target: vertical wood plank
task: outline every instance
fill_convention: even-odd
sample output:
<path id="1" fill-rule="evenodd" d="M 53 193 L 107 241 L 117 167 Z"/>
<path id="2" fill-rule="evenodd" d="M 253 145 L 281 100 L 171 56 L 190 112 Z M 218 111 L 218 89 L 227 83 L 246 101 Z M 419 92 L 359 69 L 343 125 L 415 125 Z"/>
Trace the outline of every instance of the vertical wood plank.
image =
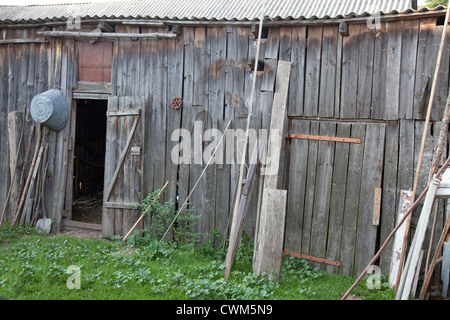
<path id="1" fill-rule="evenodd" d="M 386 124 L 386 135 L 383 179 L 382 194 L 382 207 L 381 216 L 380 239 L 380 243 L 383 243 L 395 227 L 395 219 L 397 211 L 397 174 L 399 150 L 399 121 L 388 121 Z M 387 247 L 382 253 L 380 257 L 380 267 L 383 274 L 387 274 L 389 270 L 389 263 L 390 265 L 392 243 L 388 243 Z"/>
<path id="2" fill-rule="evenodd" d="M 357 98 L 357 92 L 358 78 L 357 80 L 359 61 L 359 43 L 361 26 L 358 24 L 349 24 L 349 36 L 343 38 L 342 69 L 341 101 L 340 118 L 356 118 Z"/>
<path id="3" fill-rule="evenodd" d="M 302 116 L 303 114 L 305 68 L 306 48 L 306 26 L 302 26 L 298 27 L 294 27 L 292 31 L 291 46 L 291 61 L 292 67 L 291 74 L 288 115 L 291 116 Z"/>
<path id="4" fill-rule="evenodd" d="M 334 110 L 336 79 L 338 35 L 338 26 L 324 26 L 323 31 L 323 37 L 321 66 L 319 95 L 318 114 L 319 117 L 334 117 Z"/>
<path id="5" fill-rule="evenodd" d="M 359 210 L 361 182 L 362 181 L 363 159 L 365 147 L 366 125 L 364 124 L 352 124 L 351 133 L 351 137 L 361 139 L 361 144 L 351 144 L 350 149 L 348 170 L 347 183 L 347 189 L 345 199 L 344 215 L 343 220 L 343 226 L 340 259 L 341 264 L 340 273 L 343 275 L 354 275 L 355 260 L 356 242 L 357 236 L 356 232 L 357 228 L 357 215 Z"/>
<path id="6" fill-rule="evenodd" d="M 385 124 L 367 124 L 366 130 L 364 154 L 363 161 L 359 208 L 357 230 L 356 263 L 356 273 L 360 275 L 375 254 L 377 231 L 378 227 L 373 224 L 373 219 L 374 201 L 376 189 L 381 187 L 383 167 L 385 128 Z"/>
<path id="7" fill-rule="evenodd" d="M 434 68 L 433 67 L 436 63 L 437 54 L 432 54 L 436 51 L 433 50 L 433 41 L 436 24 L 436 18 L 425 18 L 420 19 L 418 44 L 417 53 L 417 61 L 415 71 L 414 102 L 414 106 L 413 115 L 414 119 L 425 119 L 427 110 L 429 91 L 430 91 Z M 428 87 L 425 86 L 429 78 Z M 422 90 L 429 88 L 425 92 Z M 429 63 L 424 63 L 426 61 Z"/>
<path id="8" fill-rule="evenodd" d="M 289 179 L 287 208 L 286 219 L 285 244 L 285 249 L 294 252 L 299 252 L 301 244 L 303 224 L 303 219 L 305 203 L 305 199 L 308 158 L 308 140 L 292 139 L 290 142 L 291 153 Z M 293 120 L 290 132 L 298 134 L 309 134 L 310 130 L 309 127 L 311 122 L 302 120 Z"/>
<path id="9" fill-rule="evenodd" d="M 325 257 L 326 252 L 329 217 L 333 170 L 334 164 L 335 142 L 323 141 L 319 141 L 318 152 L 315 193 L 314 202 L 314 207 L 311 236 L 311 244 L 310 248 L 311 255 L 318 257 Z M 320 125 L 319 134 L 325 136 L 336 136 L 336 123 L 332 122 L 321 122 Z M 323 267 L 323 263 L 322 265 L 315 264 L 318 266 Z"/>
<path id="10" fill-rule="evenodd" d="M 367 28 L 367 26 L 363 24 L 361 28 L 359 55 L 358 81 L 357 92 L 357 111 L 356 116 L 361 119 L 366 118 L 370 118 L 371 114 L 372 100 L 372 86 L 374 63 L 375 32 L 375 28 Z"/>
<path id="11" fill-rule="evenodd" d="M 309 147 L 308 148 L 308 161 L 306 182 L 305 207 L 304 212 L 303 225 L 302 238 L 301 249 L 301 253 L 306 254 L 310 253 L 311 234 L 312 226 L 312 219 L 313 215 L 314 199 L 316 180 L 317 151 L 318 149 L 318 141 L 312 140 L 308 140 Z M 314 121 L 310 125 L 310 135 L 319 135 L 319 123 Z"/>
<path id="12" fill-rule="evenodd" d="M 417 48 L 418 42 L 419 20 L 417 19 L 403 21 L 402 49 L 401 58 L 400 82 L 399 113 L 399 118 L 408 119 L 413 119 L 414 97 L 415 69 L 411 66 L 416 66 Z"/>
<path id="13" fill-rule="evenodd" d="M 387 64 L 387 70 L 389 70 L 389 75 L 386 79 L 386 97 L 385 114 L 384 119 L 389 120 L 397 120 L 399 115 L 400 80 L 402 45 L 402 21 L 397 21 L 393 22 L 389 22 L 387 26 L 388 30 Z"/>
<path id="14" fill-rule="evenodd" d="M 375 37 L 374 58 L 374 64 L 372 90 L 372 103 L 371 118 L 380 120 L 384 118 L 384 113 L 386 97 L 386 80 L 388 72 L 387 65 L 387 50 L 388 32 L 386 22 L 381 22 L 380 28 L 377 32 Z"/>
<path id="15" fill-rule="evenodd" d="M 330 213 L 328 231 L 328 237 L 326 259 L 334 261 L 340 261 L 341 242 L 343 231 L 343 223 L 345 200 L 347 185 L 347 178 L 349 162 L 350 143 L 336 143 L 335 150 L 330 205 Z M 339 123 L 337 126 L 336 136 L 350 138 L 351 130 L 351 123 Z M 328 273 L 333 273 L 337 271 L 336 267 L 330 266 L 326 266 L 325 268 Z"/>
<path id="16" fill-rule="evenodd" d="M 303 116 L 317 116 L 318 114 L 319 95 L 320 83 L 321 61 L 323 26 L 308 26 L 307 52 L 306 61 L 305 90 L 304 111 Z"/>

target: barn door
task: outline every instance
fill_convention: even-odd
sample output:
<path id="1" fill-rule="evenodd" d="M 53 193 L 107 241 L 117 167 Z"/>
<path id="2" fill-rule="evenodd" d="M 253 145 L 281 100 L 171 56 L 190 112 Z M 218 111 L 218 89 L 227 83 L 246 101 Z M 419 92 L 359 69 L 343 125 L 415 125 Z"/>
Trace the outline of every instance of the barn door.
<path id="1" fill-rule="evenodd" d="M 340 271 L 334 266 L 327 266 L 327 272 L 339 272 L 345 275 L 360 274 L 375 253 L 380 207 L 379 197 L 382 187 L 385 123 L 341 123 L 326 121 L 293 120 L 290 130 L 291 140 L 288 197 L 288 208 L 286 225 L 285 244 L 286 250 L 340 262 Z"/>
<path id="2" fill-rule="evenodd" d="M 142 199 L 142 194 L 143 136 L 143 121 L 141 121 L 141 113 L 144 109 L 145 101 L 143 97 L 121 97 L 113 96 L 108 100 L 106 145 L 105 164 L 104 197 L 103 206 L 102 233 L 103 237 L 107 237 L 111 235 L 121 235 L 126 234 L 137 220 L 140 213 L 136 210 L 131 209 L 131 205 L 140 203 Z"/>

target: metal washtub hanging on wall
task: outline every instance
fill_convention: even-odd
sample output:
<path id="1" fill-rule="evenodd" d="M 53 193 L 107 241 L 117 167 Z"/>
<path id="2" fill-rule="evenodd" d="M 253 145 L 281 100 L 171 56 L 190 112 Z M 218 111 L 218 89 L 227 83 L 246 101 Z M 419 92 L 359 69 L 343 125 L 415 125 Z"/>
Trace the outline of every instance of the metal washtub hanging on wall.
<path id="1" fill-rule="evenodd" d="M 58 87 L 53 88 L 53 89 L 40 93 L 33 98 L 30 106 L 30 112 L 33 120 L 53 130 L 58 131 L 62 130 L 65 126 L 68 119 L 69 107 L 64 95 Z"/>

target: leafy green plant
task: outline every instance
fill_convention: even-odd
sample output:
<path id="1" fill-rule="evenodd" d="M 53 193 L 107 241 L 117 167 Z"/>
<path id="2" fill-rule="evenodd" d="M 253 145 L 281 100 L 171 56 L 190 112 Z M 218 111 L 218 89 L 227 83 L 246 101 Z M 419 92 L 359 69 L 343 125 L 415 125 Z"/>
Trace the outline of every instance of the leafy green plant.
<path id="1" fill-rule="evenodd" d="M 137 233 L 131 237 L 131 243 L 136 246 L 142 245 L 155 240 L 159 240 L 165 235 L 167 230 L 170 235 L 171 240 L 181 246 L 186 246 L 193 245 L 200 234 L 195 232 L 195 226 L 196 222 L 200 217 L 194 214 L 194 208 L 188 208 L 188 204 L 178 210 L 175 210 L 173 201 L 167 201 L 163 203 L 159 202 L 161 189 L 157 189 L 150 194 L 138 205 L 132 207 L 141 211 L 141 214 L 149 216 L 149 224 L 145 232 Z M 175 222 L 173 223 L 175 217 L 177 217 Z M 136 239 L 140 237 L 143 239 Z"/>

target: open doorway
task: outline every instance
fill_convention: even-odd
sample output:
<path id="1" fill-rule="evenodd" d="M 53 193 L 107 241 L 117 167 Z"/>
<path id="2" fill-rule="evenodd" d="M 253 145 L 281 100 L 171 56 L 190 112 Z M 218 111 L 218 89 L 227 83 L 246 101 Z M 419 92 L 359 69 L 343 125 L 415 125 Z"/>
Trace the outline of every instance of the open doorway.
<path id="1" fill-rule="evenodd" d="M 102 224 L 102 211 L 104 178 L 105 150 L 106 146 L 107 100 L 95 100 L 77 99 L 74 159 L 73 193 L 72 220 L 88 223 L 97 224 Z"/>

